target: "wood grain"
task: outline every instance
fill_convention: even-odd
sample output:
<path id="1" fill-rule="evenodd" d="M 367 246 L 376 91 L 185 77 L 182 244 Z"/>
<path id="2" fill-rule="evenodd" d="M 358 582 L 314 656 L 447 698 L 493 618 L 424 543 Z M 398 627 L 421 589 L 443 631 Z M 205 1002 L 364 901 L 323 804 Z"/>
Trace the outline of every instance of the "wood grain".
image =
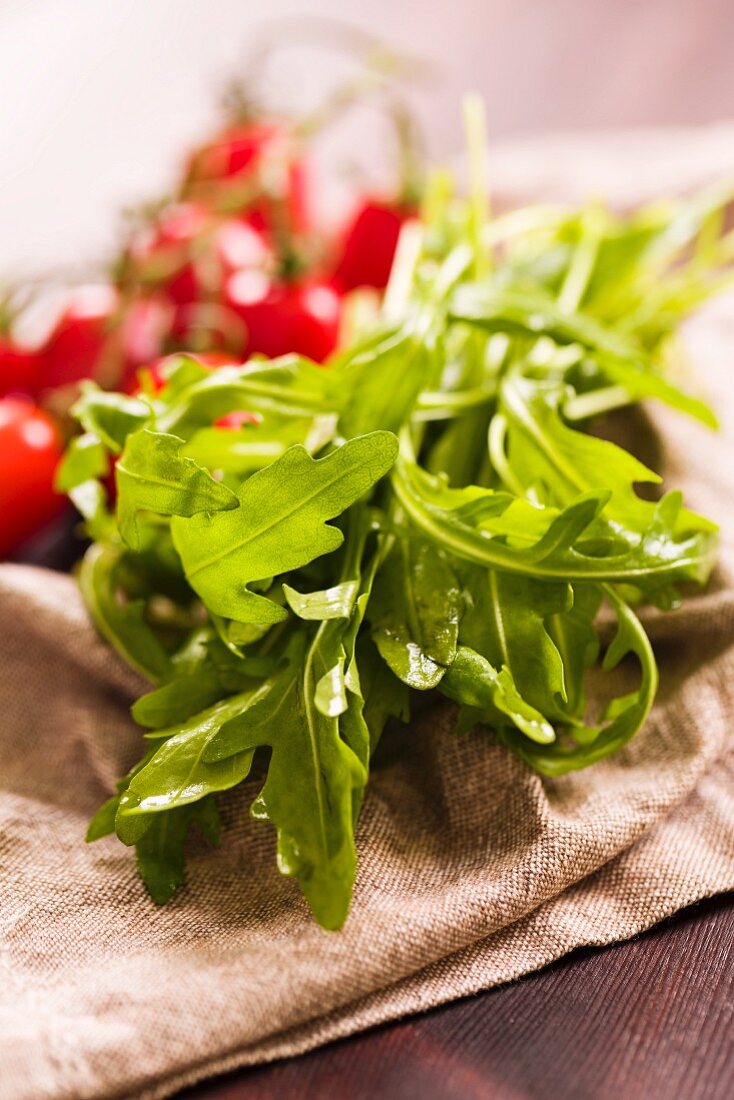
<path id="1" fill-rule="evenodd" d="M 535 975 L 417 1017 L 348 1039 L 294 1059 L 244 1071 L 184 1091 L 179 1100 L 306 1100 L 325 1098 L 357 1100 L 644 1100 L 727 1100 L 734 1096 L 734 894 L 694 906 L 629 942 L 602 949 L 578 951 Z"/>

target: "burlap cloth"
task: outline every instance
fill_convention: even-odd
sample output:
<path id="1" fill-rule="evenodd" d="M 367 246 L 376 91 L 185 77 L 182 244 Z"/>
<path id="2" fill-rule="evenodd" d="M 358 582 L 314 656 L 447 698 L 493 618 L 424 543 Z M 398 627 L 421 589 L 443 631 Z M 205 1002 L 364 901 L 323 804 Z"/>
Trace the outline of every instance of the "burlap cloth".
<path id="1" fill-rule="evenodd" d="M 674 414 L 656 411 L 658 456 L 671 483 L 683 485 L 692 504 L 722 521 L 722 564 L 711 587 L 676 613 L 647 616 L 663 673 L 660 697 L 647 728 L 621 756 L 556 782 L 539 779 L 482 733 L 453 738 L 443 708 L 426 709 L 411 729 L 387 739 L 373 774 L 358 831 L 360 865 L 352 914 L 341 934 L 326 933 L 314 924 L 295 886 L 275 871 L 272 831 L 233 809 L 220 850 L 192 852 L 187 886 L 166 909 L 152 905 L 137 878 L 131 854 L 112 838 L 88 847 L 82 842 L 87 819 L 139 751 L 139 734 L 126 713 L 141 684 L 93 634 L 71 578 L 20 566 L 0 568 L 1 665 L 0 670 L 0 1094 L 3 1100 L 137 1096 L 160 1097 L 213 1072 L 306 1050 L 333 1038 L 491 986 L 540 967 L 579 945 L 605 943 L 630 936 L 698 898 L 734 887 L 734 740 L 731 733 L 734 698 L 734 303 L 721 301 L 690 325 L 688 345 L 726 426 L 718 438 Z"/>

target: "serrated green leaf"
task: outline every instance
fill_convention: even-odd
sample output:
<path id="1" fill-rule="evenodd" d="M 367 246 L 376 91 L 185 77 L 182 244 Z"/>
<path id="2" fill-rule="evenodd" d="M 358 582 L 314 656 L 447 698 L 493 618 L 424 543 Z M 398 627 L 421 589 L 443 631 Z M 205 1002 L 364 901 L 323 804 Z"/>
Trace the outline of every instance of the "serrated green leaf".
<path id="1" fill-rule="evenodd" d="M 100 541 L 115 541 L 115 519 L 108 509 L 108 498 L 106 489 L 100 481 L 94 480 L 89 480 L 76 485 L 68 491 L 69 498 L 85 520 L 85 529 L 90 538 Z"/>
<path id="2" fill-rule="evenodd" d="M 408 331 L 388 334 L 382 342 L 376 346 L 369 340 L 365 353 L 357 349 L 344 367 L 348 398 L 339 420 L 340 430 L 347 438 L 378 429 L 398 430 L 411 412 L 426 381 L 429 363 L 423 334 Z"/>
<path id="3" fill-rule="evenodd" d="M 240 507 L 235 511 L 172 521 L 173 540 L 182 560 L 188 581 L 214 613 L 243 622 L 276 622 L 285 618 L 285 612 L 271 601 L 250 591 L 248 585 L 262 578 L 296 569 L 343 544 L 343 533 L 327 523 L 368 492 L 394 463 L 398 444 L 391 432 L 375 432 L 349 441 L 323 459 L 315 460 L 301 447 L 292 447 L 277 462 L 253 475 L 238 491 Z"/>
<path id="4" fill-rule="evenodd" d="M 85 838 L 88 844 L 115 832 L 115 821 L 120 799 L 120 795 L 114 795 L 103 803 L 89 823 Z"/>
<path id="5" fill-rule="evenodd" d="M 610 490 L 594 490 L 579 497 L 562 512 L 550 507 L 545 514 L 549 525 L 540 539 L 517 524 L 510 543 L 505 530 L 500 537 L 465 521 L 460 510 L 443 508 L 434 503 L 436 493 L 428 477 L 409 461 L 400 460 L 392 480 L 397 497 L 416 526 L 422 533 L 459 558 L 490 568 L 527 575 L 550 581 L 613 581 L 636 585 L 651 596 L 669 591 L 671 585 L 683 580 L 705 581 L 713 565 L 716 543 L 708 524 L 698 522 L 698 530 L 677 536 L 678 529 L 691 528 L 686 521 L 666 530 L 656 523 L 654 505 L 648 527 L 624 540 L 622 528 L 605 530 L 606 545 L 594 541 L 592 526 L 610 498 Z"/>
<path id="6" fill-rule="evenodd" d="M 617 631 L 604 659 L 603 668 L 610 671 L 628 654 L 634 654 L 640 667 L 640 683 L 637 690 L 628 695 L 614 699 L 607 706 L 604 717 L 607 721 L 592 727 L 573 727 L 554 745 L 544 749 L 519 740 L 513 731 L 502 731 L 507 745 L 536 769 L 548 775 L 559 775 L 587 766 L 600 760 L 623 747 L 642 727 L 650 711 L 658 687 L 658 671 L 650 642 L 641 624 L 629 607 L 611 587 L 605 587 L 605 594 L 617 616 Z"/>
<path id="7" fill-rule="evenodd" d="M 336 412 L 335 383 L 329 373 L 306 359 L 292 355 L 270 362 L 252 362 L 239 367 L 223 367 L 176 395 L 167 410 L 159 417 L 158 426 L 161 430 L 189 438 L 197 428 L 210 425 L 221 416 L 244 410 L 303 418 Z"/>
<path id="8" fill-rule="evenodd" d="M 410 719 L 410 696 L 408 686 L 393 673 L 381 657 L 371 640 L 365 639 L 358 649 L 358 661 L 360 673 L 360 685 L 363 698 L 362 715 L 368 732 L 367 759 L 373 753 L 389 720 L 395 718 L 406 724 Z"/>
<path id="9" fill-rule="evenodd" d="M 266 782 L 252 809 L 253 817 L 272 823 L 278 829 L 278 864 L 282 873 L 298 878 L 302 890 L 321 925 L 328 928 L 340 928 L 348 910 L 356 864 L 353 833 L 354 801 L 360 797 L 366 778 L 365 771 L 351 748 L 340 738 L 338 719 L 321 714 L 314 704 L 315 686 L 331 665 L 332 647 L 323 645 L 323 635 L 334 623 L 323 623 L 304 655 L 302 643 L 295 645 L 285 670 L 279 675 L 259 713 L 253 710 L 252 718 L 234 719 L 208 746 L 204 759 L 217 762 L 266 744 L 272 749 Z"/>
<path id="10" fill-rule="evenodd" d="M 230 489 L 214 480 L 210 473 L 191 459 L 181 457 L 179 453 L 183 440 L 173 436 L 144 429 L 129 435 L 124 450 L 116 465 L 117 505 L 118 526 L 123 539 L 134 549 L 141 549 L 141 540 L 138 525 L 138 512 L 144 510 L 167 516 L 192 516 L 202 512 L 211 513 L 238 508 L 238 499 Z"/>

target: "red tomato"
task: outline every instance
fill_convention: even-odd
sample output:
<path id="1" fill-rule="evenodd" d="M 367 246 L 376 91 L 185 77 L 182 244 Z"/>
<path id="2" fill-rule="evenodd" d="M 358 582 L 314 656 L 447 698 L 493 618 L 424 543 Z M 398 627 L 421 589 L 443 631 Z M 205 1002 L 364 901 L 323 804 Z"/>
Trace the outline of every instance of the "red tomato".
<path id="1" fill-rule="evenodd" d="M 178 293 L 178 303 L 171 331 L 174 341 L 184 348 L 201 346 L 200 339 L 204 337 L 204 345 L 222 344 L 241 351 L 245 335 L 240 325 L 232 324 L 232 317 L 221 308 L 226 280 L 235 272 L 252 270 L 262 272 L 272 265 L 272 254 L 261 233 L 241 220 L 229 220 L 218 229 L 212 247 L 202 253 L 197 261 L 182 274 L 175 289 Z M 190 292 L 196 295 L 186 302 L 181 283 L 186 276 Z"/>
<path id="2" fill-rule="evenodd" d="M 364 286 L 383 290 L 387 285 L 401 229 L 405 221 L 416 215 L 415 208 L 376 199 L 366 199 L 358 207 L 343 232 L 341 250 L 334 274 L 335 283 L 345 292 Z"/>
<path id="3" fill-rule="evenodd" d="M 165 209 L 159 216 L 155 223 L 140 230 L 134 235 L 127 252 L 127 269 L 135 284 L 165 288 L 170 298 L 176 302 L 188 302 L 196 300 L 199 290 L 194 263 L 194 244 L 209 224 L 209 213 L 203 205 L 191 202 L 174 205 Z"/>
<path id="4" fill-rule="evenodd" d="M 286 127 L 279 123 L 262 121 L 241 123 L 229 126 L 194 152 L 188 161 L 185 189 L 206 193 L 212 193 L 212 185 L 217 185 L 218 194 L 236 195 L 239 201 L 236 208 L 249 211 L 256 228 L 272 228 L 273 217 L 270 202 L 257 193 L 264 189 L 274 190 L 285 203 L 291 230 L 300 231 L 307 226 L 307 175 L 304 164 L 296 155 L 292 139 Z"/>
<path id="5" fill-rule="evenodd" d="M 292 352 L 304 355 L 318 362 L 324 361 L 335 348 L 338 340 L 341 306 L 340 296 L 330 283 L 318 280 L 294 282 L 276 281 L 257 271 L 242 271 L 229 278 L 226 289 L 226 303 L 244 323 L 247 331 L 246 355 L 262 354 L 272 358 Z"/>
<path id="6" fill-rule="evenodd" d="M 170 302 L 163 295 L 137 296 L 127 306 L 121 319 L 119 328 L 118 357 L 122 359 L 122 372 L 106 381 L 112 384 L 119 385 L 138 368 L 159 357 L 171 328 L 175 312 Z"/>
<path id="7" fill-rule="evenodd" d="M 264 265 L 271 260 L 271 250 L 261 233 L 243 218 L 215 219 L 201 203 L 186 202 L 177 204 L 162 212 L 157 222 L 135 235 L 128 251 L 129 272 L 135 284 L 158 287 L 176 304 L 184 305 L 216 297 L 226 276 L 233 271 L 248 267 Z"/>
<path id="8" fill-rule="evenodd" d="M 0 557 L 4 557 L 63 510 L 66 501 L 52 489 L 54 474 L 63 450 L 60 434 L 53 420 L 42 410 L 28 400 L 10 397 L 0 400 Z"/>
<path id="9" fill-rule="evenodd" d="M 172 311 L 165 334 L 173 345 L 185 349 L 221 343 L 237 348 L 243 345 L 244 331 L 238 321 L 220 307 L 227 277 L 236 271 L 254 269 L 264 270 L 274 264 L 272 251 L 263 234 L 241 217 L 220 218 L 212 215 L 200 202 L 183 202 L 163 211 L 156 223 L 135 236 L 129 247 L 124 282 L 128 294 L 135 294 L 139 287 L 156 287 L 157 296 L 169 303 Z M 161 340 L 147 357 L 127 355 L 128 360 L 138 366 L 161 353 Z"/>
<path id="10" fill-rule="evenodd" d="M 106 285 L 91 285 L 76 288 L 41 350 L 41 389 L 50 389 L 66 385 L 94 375 L 109 333 L 118 304 L 118 295 L 113 287 Z"/>
<path id="11" fill-rule="evenodd" d="M 38 387 L 41 363 L 38 352 L 15 344 L 9 337 L 0 334 L 0 396 L 16 394 L 34 395 Z"/>

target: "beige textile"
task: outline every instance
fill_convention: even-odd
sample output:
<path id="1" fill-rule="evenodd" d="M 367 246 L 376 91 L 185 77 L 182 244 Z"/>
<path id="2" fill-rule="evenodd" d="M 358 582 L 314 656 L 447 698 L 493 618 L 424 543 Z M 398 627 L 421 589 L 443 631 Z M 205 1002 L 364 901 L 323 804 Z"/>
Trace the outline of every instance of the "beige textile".
<path id="1" fill-rule="evenodd" d="M 82 841 L 88 818 L 139 752 L 140 734 L 127 715 L 141 683 L 93 633 L 71 578 L 20 566 L 0 567 L 0 1094 L 3 1100 L 158 1097 L 216 1071 L 296 1053 L 333 1038 L 491 986 L 542 966 L 577 946 L 627 938 L 694 900 L 734 886 L 734 301 L 720 301 L 691 323 L 687 345 L 725 423 L 719 437 L 675 414 L 655 410 L 656 437 L 637 437 L 692 505 L 722 521 L 722 563 L 709 589 L 676 612 L 646 616 L 661 666 L 661 694 L 647 727 L 622 754 L 579 774 L 551 781 L 533 775 L 482 732 L 455 739 L 443 706 L 423 710 L 411 728 L 390 737 L 381 750 L 358 829 L 360 864 L 352 913 L 342 933 L 324 933 L 311 919 L 295 885 L 274 869 L 272 829 L 247 819 L 245 799 L 232 802 L 221 849 L 192 851 L 187 885 L 167 908 L 155 908 L 137 879 L 133 858 L 113 837 L 87 847 Z"/>

